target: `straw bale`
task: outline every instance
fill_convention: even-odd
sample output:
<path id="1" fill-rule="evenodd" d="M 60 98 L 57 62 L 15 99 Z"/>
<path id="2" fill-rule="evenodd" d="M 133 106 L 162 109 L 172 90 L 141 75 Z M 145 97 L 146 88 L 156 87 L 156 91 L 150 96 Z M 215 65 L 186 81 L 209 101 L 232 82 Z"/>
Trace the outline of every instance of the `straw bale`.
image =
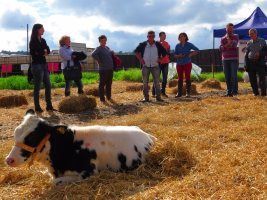
<path id="1" fill-rule="evenodd" d="M 26 97 L 23 95 L 12 95 L 8 96 L 1 96 L 0 99 L 0 107 L 16 107 L 24 105 L 28 105 L 28 103 Z"/>
<path id="2" fill-rule="evenodd" d="M 194 85 L 193 83 L 191 86 L 191 94 L 193 95 L 197 95 L 198 93 L 196 87 L 195 83 Z M 177 94 L 178 90 L 177 86 L 176 88 L 173 88 L 172 91 L 173 94 Z M 186 93 L 186 86 L 184 83 L 183 87 L 183 91 L 182 92 L 184 96 Z"/>
<path id="3" fill-rule="evenodd" d="M 44 98 L 45 94 L 43 90 L 42 90 L 39 92 L 39 96 L 40 98 Z M 28 94 L 29 97 L 33 97 L 34 95 L 34 91 L 30 91 Z"/>
<path id="4" fill-rule="evenodd" d="M 126 90 L 127 92 L 131 92 L 142 91 L 143 89 L 143 84 L 134 84 L 126 86 Z M 150 86 L 149 84 L 149 88 L 150 90 Z"/>
<path id="5" fill-rule="evenodd" d="M 168 83 L 168 87 L 172 88 L 170 87 L 176 87 L 178 84 L 178 80 L 176 79 L 172 79 L 174 80 L 170 80 Z"/>
<path id="6" fill-rule="evenodd" d="M 86 88 L 84 91 L 84 93 L 87 95 L 89 95 L 97 97 L 99 96 L 99 91 L 97 87 L 93 88 L 88 88 L 90 89 Z"/>
<path id="7" fill-rule="evenodd" d="M 64 98 L 59 104 L 59 111 L 65 113 L 77 113 L 85 111 L 89 109 L 94 109 L 96 106 L 96 99 L 93 97 L 88 97 L 85 95 L 80 95 L 78 96 L 72 96 Z"/>
<path id="8" fill-rule="evenodd" d="M 201 87 L 204 88 L 209 88 L 218 89 L 222 89 L 220 81 L 219 81 L 215 79 L 209 79 L 205 80 L 202 84 L 201 82 Z"/>

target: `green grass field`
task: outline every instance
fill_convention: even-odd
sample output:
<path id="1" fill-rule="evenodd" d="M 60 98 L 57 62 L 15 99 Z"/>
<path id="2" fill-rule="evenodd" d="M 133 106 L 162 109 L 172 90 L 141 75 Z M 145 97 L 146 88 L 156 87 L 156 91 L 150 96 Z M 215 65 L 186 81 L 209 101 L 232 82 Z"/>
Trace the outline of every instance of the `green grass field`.
<path id="1" fill-rule="evenodd" d="M 0 89 L 3 90 L 3 89 L 18 90 L 33 89 L 33 85 L 28 83 L 27 78 L 27 76 L 11 76 L 4 78 L 0 78 Z M 142 82 L 141 70 L 138 68 L 132 68 L 134 69 L 125 70 L 117 71 L 119 72 L 114 72 L 113 80 L 116 81 L 120 80 L 121 81 Z M 99 78 L 99 76 L 97 72 L 83 72 L 83 76 L 82 81 L 84 85 L 86 85 L 98 82 Z M 61 88 L 65 86 L 64 78 L 62 74 L 51 74 L 50 77 L 52 88 Z M 192 80 L 200 82 L 213 77 L 213 73 L 203 73 L 198 77 L 192 76 Z M 215 73 L 214 78 L 222 82 L 226 81 L 225 80 L 224 73 L 222 72 L 218 72 L 220 73 Z M 238 77 L 239 81 L 242 80 L 242 76 L 243 74 L 242 72 L 238 72 Z M 152 76 L 151 75 L 150 80 L 152 80 Z"/>

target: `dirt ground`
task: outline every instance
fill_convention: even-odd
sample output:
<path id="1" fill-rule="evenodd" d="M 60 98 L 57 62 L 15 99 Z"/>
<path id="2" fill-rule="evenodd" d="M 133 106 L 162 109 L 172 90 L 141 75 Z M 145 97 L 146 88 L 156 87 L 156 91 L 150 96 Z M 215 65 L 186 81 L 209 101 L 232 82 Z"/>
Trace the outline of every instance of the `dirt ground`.
<path id="1" fill-rule="evenodd" d="M 194 95 L 189 98 L 182 97 L 176 100 L 172 92 L 173 88 L 167 88 L 168 98 L 164 98 L 164 102 L 157 102 L 152 97 L 149 103 L 139 102 L 143 98 L 142 91 L 132 92 L 126 92 L 126 86 L 137 84 L 135 83 L 116 81 L 113 85 L 113 96 L 114 102 L 101 103 L 97 97 L 97 108 L 78 114 L 65 114 L 57 112 L 51 113 L 44 112 L 41 116 L 50 122 L 54 123 L 84 125 L 135 125 L 154 135 L 159 139 L 154 151 L 149 159 L 150 163 L 143 166 L 135 172 L 127 174 L 120 174 L 105 172 L 79 184 L 75 183 L 61 188 L 55 188 L 41 166 L 37 165 L 30 170 L 25 168 L 15 169 L 8 168 L 4 163 L 4 159 L 12 147 L 13 141 L 13 131 L 21 122 L 26 110 L 33 107 L 32 91 L 1 91 L 0 96 L 22 93 L 26 96 L 29 104 L 15 108 L 0 108 L 0 194 L 0 199 L 148 199 L 267 199 L 266 183 L 267 155 L 267 98 L 253 97 L 248 83 L 239 83 L 240 95 L 233 97 L 223 97 L 226 84 L 222 84 L 222 90 L 206 88 L 201 88 L 201 84 L 196 84 L 199 95 Z M 64 97 L 64 89 L 52 89 L 52 100 L 56 109 L 59 103 Z M 77 91 L 74 87 L 71 95 L 76 95 Z M 85 88 L 97 87 L 96 83 Z M 44 100 L 40 104 L 45 108 Z"/>

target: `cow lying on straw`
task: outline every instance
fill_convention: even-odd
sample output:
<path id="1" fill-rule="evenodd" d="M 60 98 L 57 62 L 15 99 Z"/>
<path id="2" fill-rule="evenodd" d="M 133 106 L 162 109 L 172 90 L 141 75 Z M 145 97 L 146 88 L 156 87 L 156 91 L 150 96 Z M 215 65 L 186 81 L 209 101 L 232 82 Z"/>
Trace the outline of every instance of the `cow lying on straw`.
<path id="1" fill-rule="evenodd" d="M 83 127 L 60 125 L 52 125 L 37 116 L 33 110 L 28 110 L 23 121 L 15 130 L 15 144 L 6 159 L 7 166 L 16 167 L 26 163 L 30 165 L 36 160 L 48 166 L 48 170 L 53 176 L 55 184 L 67 183 L 84 179 L 102 170 L 107 169 L 118 172 L 122 172 L 136 169 L 144 160 L 145 155 L 148 153 L 156 138 L 137 127 L 131 126 L 89 126 Z"/>

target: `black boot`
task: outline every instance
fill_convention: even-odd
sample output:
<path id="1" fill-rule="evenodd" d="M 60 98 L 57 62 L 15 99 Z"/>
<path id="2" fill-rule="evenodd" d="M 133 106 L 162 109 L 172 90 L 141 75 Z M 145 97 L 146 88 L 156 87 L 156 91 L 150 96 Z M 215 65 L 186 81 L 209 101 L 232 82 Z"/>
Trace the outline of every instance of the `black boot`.
<path id="1" fill-rule="evenodd" d="M 190 97 L 191 89 L 191 80 L 186 80 L 186 97 Z"/>
<path id="2" fill-rule="evenodd" d="M 179 80 L 178 83 L 178 91 L 175 97 L 176 98 L 183 96 L 182 95 L 183 84 L 183 80 Z"/>
<path id="3" fill-rule="evenodd" d="M 70 91 L 65 91 L 65 97 L 70 96 Z"/>

